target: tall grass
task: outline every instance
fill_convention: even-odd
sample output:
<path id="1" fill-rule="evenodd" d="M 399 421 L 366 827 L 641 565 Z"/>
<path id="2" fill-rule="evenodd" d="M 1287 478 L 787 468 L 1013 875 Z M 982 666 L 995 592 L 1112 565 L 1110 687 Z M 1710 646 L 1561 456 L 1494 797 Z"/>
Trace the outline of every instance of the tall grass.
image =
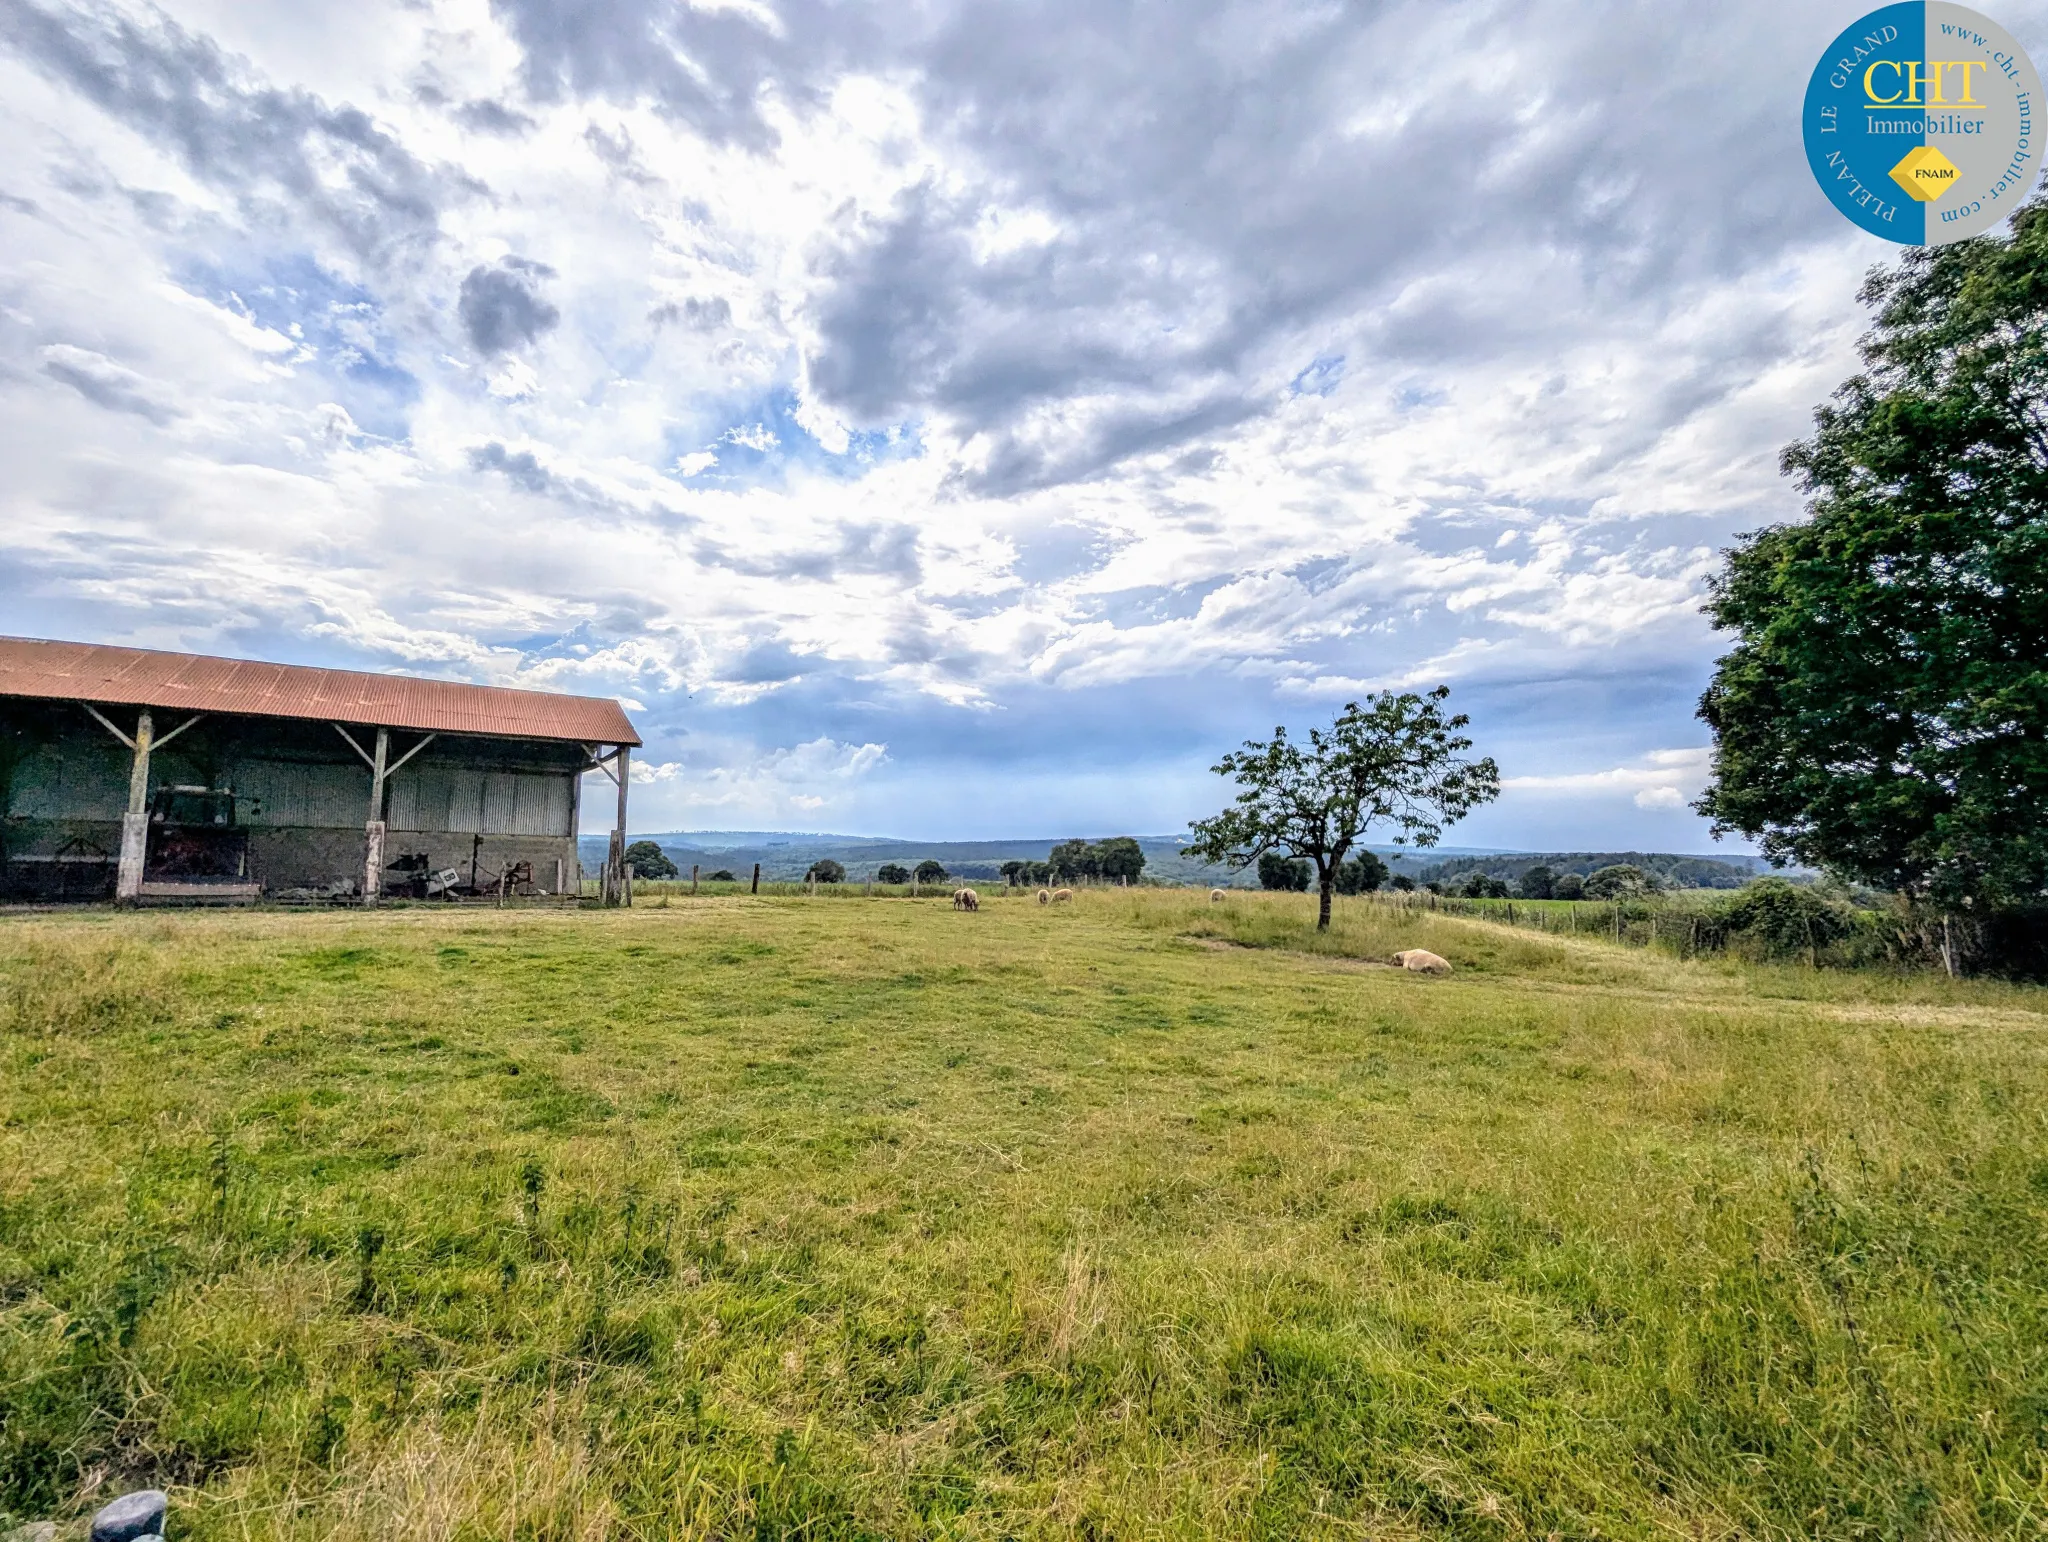
<path id="1" fill-rule="evenodd" d="M 1093 890 L 1068 907 L 706 899 L 628 911 L 90 917 L 0 922 L 0 1511 L 67 1524 L 124 1484 L 169 1482 L 178 1537 L 655 1537 L 2025 1536 L 2048 1518 L 2041 1412 L 2048 1400 L 2048 1105 L 2042 992 L 1693 962 L 1346 901 L 1320 936 L 1308 898 Z M 1453 959 L 1447 980 L 1372 967 L 1411 944 Z"/>

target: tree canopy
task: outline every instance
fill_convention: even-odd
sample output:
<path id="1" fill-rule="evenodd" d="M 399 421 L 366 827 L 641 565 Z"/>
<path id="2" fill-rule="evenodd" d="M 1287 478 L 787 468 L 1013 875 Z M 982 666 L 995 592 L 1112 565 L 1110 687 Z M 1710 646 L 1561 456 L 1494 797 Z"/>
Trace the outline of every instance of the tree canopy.
<path id="1" fill-rule="evenodd" d="M 910 871 L 899 864 L 891 862 L 881 864 L 876 870 L 875 881 L 888 885 L 898 885 L 907 884 L 911 877 Z"/>
<path id="2" fill-rule="evenodd" d="M 2048 200 L 2035 200 L 2016 214 L 2011 234 L 1907 252 L 1895 266 L 1872 271 L 1860 296 L 1877 314 L 1860 347 L 1864 367 L 1815 412 L 1815 435 L 1786 448 L 1780 464 L 1808 496 L 1808 519 L 1757 531 L 1730 552 L 1705 609 L 1734 639 L 1699 707 L 1716 736 L 1712 782 L 1697 806 L 1716 826 L 1758 839 L 1768 857 L 1811 864 L 1902 895 L 1945 916 L 2041 903 L 2048 880 Z"/>
<path id="3" fill-rule="evenodd" d="M 845 881 L 846 870 L 843 864 L 831 858 L 821 858 L 814 862 L 807 871 L 806 877 L 818 883 L 835 884 Z"/>
<path id="4" fill-rule="evenodd" d="M 950 877 L 945 865 L 935 859 L 928 858 L 918 863 L 914 871 L 915 880 L 922 884 L 942 881 Z"/>
<path id="5" fill-rule="evenodd" d="M 674 879 L 680 876 L 679 870 L 673 861 L 668 858 L 656 842 L 649 840 L 634 841 L 626 847 L 623 856 L 626 865 L 636 879 L 645 880 Z"/>
<path id="6" fill-rule="evenodd" d="M 1225 755 L 1212 770 L 1235 780 L 1241 789 L 1230 809 L 1193 825 L 1186 854 L 1195 860 L 1246 867 L 1271 852 L 1311 862 L 1319 879 L 1319 930 L 1328 928 L 1338 869 L 1370 825 L 1390 826 L 1398 843 L 1433 846 L 1445 828 L 1498 795 L 1499 771 L 1491 758 L 1466 759 L 1473 741 L 1461 733 L 1469 719 L 1442 711 L 1448 686 L 1424 694 L 1383 692 L 1345 706 L 1329 729 L 1311 728 L 1306 746 L 1295 743 L 1280 726 L 1270 741 L 1246 741 L 1241 751 Z"/>
<path id="7" fill-rule="evenodd" d="M 1311 871 L 1309 863 L 1304 860 L 1288 858 L 1270 850 L 1258 857 L 1257 872 L 1261 888 L 1271 891 L 1305 892 L 1309 886 Z"/>
<path id="8" fill-rule="evenodd" d="M 1356 855 L 1343 862 L 1337 870 L 1335 885 L 1337 892 L 1348 895 L 1375 892 L 1387 883 L 1389 871 L 1384 861 L 1376 854 L 1362 848 Z"/>
<path id="9" fill-rule="evenodd" d="M 1051 876 L 1063 882 L 1094 878 L 1135 882 L 1142 872 L 1146 859 L 1136 839 L 1127 835 L 1092 843 L 1084 839 L 1069 840 L 1052 847 L 1047 864 Z"/>

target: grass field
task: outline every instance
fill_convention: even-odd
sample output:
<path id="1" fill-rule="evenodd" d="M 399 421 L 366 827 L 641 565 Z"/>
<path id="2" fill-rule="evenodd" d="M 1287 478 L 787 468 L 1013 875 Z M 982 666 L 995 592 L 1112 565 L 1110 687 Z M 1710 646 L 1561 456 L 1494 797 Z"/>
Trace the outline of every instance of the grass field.
<path id="1" fill-rule="evenodd" d="M 1071 905 L 721 898 L 603 911 L 19 916 L 0 920 L 0 1518 L 79 1521 L 97 1501 L 148 1480 L 173 1488 L 172 1539 L 235 1538 L 2041 1537 L 2048 1520 L 2048 993 L 1986 984 L 1698 962 L 1345 901 L 1327 938 L 1312 933 L 1312 897 L 1102 890 Z M 1417 944 L 1452 958 L 1452 978 L 1416 978 L 1366 961 Z"/>

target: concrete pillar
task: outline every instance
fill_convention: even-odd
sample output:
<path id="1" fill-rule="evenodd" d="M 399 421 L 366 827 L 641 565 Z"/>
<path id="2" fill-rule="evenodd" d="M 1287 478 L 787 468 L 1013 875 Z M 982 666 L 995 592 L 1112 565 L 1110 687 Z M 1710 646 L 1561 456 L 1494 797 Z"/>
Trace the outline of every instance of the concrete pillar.
<path id="1" fill-rule="evenodd" d="M 147 708 L 139 713 L 135 739 L 127 810 L 123 817 L 120 855 L 118 860 L 116 896 L 118 903 L 133 903 L 138 899 L 143 879 L 147 837 L 147 811 L 150 758 L 153 741 L 153 716 Z"/>

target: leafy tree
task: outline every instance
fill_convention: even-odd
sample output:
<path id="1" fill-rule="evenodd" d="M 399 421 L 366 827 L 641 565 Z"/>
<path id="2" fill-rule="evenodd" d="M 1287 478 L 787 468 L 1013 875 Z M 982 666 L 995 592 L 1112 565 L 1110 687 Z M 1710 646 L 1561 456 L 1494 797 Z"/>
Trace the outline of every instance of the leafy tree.
<path id="1" fill-rule="evenodd" d="M 1024 874 L 1029 865 L 1026 861 L 1011 860 L 1001 863 L 999 870 L 1009 887 L 1020 887 L 1025 881 Z"/>
<path id="2" fill-rule="evenodd" d="M 1525 870 L 1518 883 L 1520 895 L 1526 899 L 1545 900 L 1556 897 L 1556 876 L 1551 868 L 1542 864 L 1536 864 Z"/>
<path id="3" fill-rule="evenodd" d="M 649 840 L 634 841 L 624 849 L 624 861 L 635 878 L 645 880 L 674 879 L 680 876 L 678 867 L 665 854 L 656 842 Z"/>
<path id="4" fill-rule="evenodd" d="M 2048 882 L 2048 403 L 2048 199 L 2037 199 L 2016 213 L 2011 234 L 1907 252 L 1896 266 L 1871 272 L 1860 295 L 1877 313 L 1861 347 L 1864 368 L 1816 412 L 1814 437 L 1788 446 L 1780 464 L 1808 496 L 1808 520 L 1757 531 L 1728 553 L 1706 609 L 1715 626 L 1735 635 L 1698 709 L 1716 735 L 1712 782 L 1696 806 L 1716 827 L 1758 838 L 1767 857 L 1818 865 L 1949 917 L 2041 904 Z"/>
<path id="5" fill-rule="evenodd" d="M 1282 726 L 1270 741 L 1250 741 L 1214 766 L 1215 773 L 1234 778 L 1241 789 L 1233 805 L 1213 818 L 1194 823 L 1188 854 L 1196 860 L 1246 867 L 1274 850 L 1313 863 L 1320 882 L 1319 929 L 1328 928 L 1337 870 L 1370 824 L 1392 825 L 1404 845 L 1433 846 L 1447 826 L 1498 795 L 1498 770 L 1491 758 L 1465 759 L 1473 741 L 1461 734 L 1469 719 L 1441 711 L 1449 689 L 1441 686 L 1426 694 L 1382 692 L 1345 707 L 1329 729 L 1311 729 L 1306 747 L 1291 742 Z"/>
<path id="6" fill-rule="evenodd" d="M 1579 874 L 1567 871 L 1556 878 L 1553 889 L 1553 897 L 1560 900 L 1575 901 L 1585 898 L 1585 879 Z"/>
<path id="7" fill-rule="evenodd" d="M 1309 885 L 1311 870 L 1307 861 L 1283 857 L 1277 853 L 1268 851 L 1260 856 L 1257 869 L 1262 889 L 1274 891 L 1305 892 Z"/>
<path id="8" fill-rule="evenodd" d="M 806 878 L 824 884 L 835 884 L 843 882 L 846 876 L 846 869 L 841 863 L 833 859 L 823 858 L 813 862 L 807 873 Z"/>
<path id="9" fill-rule="evenodd" d="M 914 875 L 919 884 L 937 882 L 945 880 L 949 877 L 948 871 L 943 864 L 934 859 L 926 859 L 917 865 Z"/>
<path id="10" fill-rule="evenodd" d="M 1641 868 L 1633 864 L 1616 864 L 1601 868 L 1586 877 L 1583 886 L 1584 897 L 1603 901 L 1636 897 L 1656 889 L 1655 880 Z"/>
<path id="11" fill-rule="evenodd" d="M 877 882 L 887 885 L 900 885 L 907 884 L 911 877 L 910 871 L 897 863 L 884 863 L 877 868 L 875 878 Z"/>
<path id="12" fill-rule="evenodd" d="M 1388 877 L 1387 865 L 1373 851 L 1361 849 L 1358 855 L 1343 862 L 1337 870 L 1336 889 L 1340 894 L 1353 895 L 1376 891 L 1384 885 Z"/>
<path id="13" fill-rule="evenodd" d="M 1094 857 L 1097 874 L 1108 881 L 1137 882 L 1145 866 L 1146 858 L 1137 840 L 1129 835 L 1104 839 L 1094 846 Z"/>
<path id="14" fill-rule="evenodd" d="M 1396 891 L 1405 892 L 1412 892 L 1416 886 L 1414 880 L 1406 874 L 1396 874 L 1390 879 L 1389 887 Z"/>
<path id="15" fill-rule="evenodd" d="M 1487 899 L 1508 897 L 1508 885 L 1498 877 L 1476 870 L 1467 876 L 1461 891 L 1466 897 Z"/>
<path id="16" fill-rule="evenodd" d="M 1063 882 L 1070 882 L 1095 875 L 1097 871 L 1095 850 L 1088 841 L 1081 839 L 1073 839 L 1055 845 L 1050 852 L 1049 865 L 1054 876 Z"/>
<path id="17" fill-rule="evenodd" d="M 705 881 L 714 882 L 733 882 L 737 881 L 733 872 L 726 869 L 720 869 L 708 874 Z"/>

